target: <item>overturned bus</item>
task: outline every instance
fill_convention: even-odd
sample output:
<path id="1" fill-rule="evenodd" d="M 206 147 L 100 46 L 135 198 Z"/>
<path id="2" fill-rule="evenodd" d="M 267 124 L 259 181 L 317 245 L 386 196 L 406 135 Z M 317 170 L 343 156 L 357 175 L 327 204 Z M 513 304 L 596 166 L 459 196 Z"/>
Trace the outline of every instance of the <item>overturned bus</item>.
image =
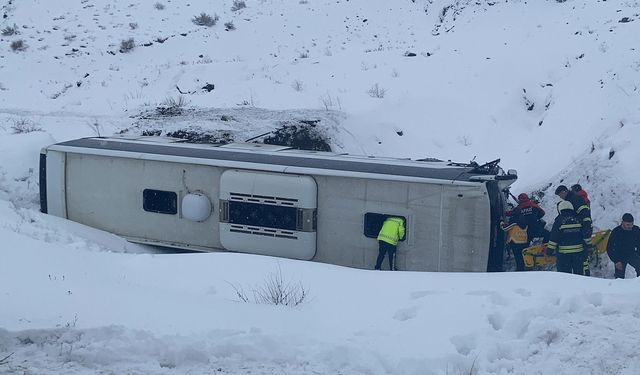
<path id="1" fill-rule="evenodd" d="M 483 165 L 453 163 L 433 159 L 411 160 L 297 150 L 290 147 L 252 143 L 238 143 L 222 145 L 188 144 L 178 138 L 142 137 L 99 137 L 78 139 L 55 144 L 43 149 L 40 156 L 40 199 L 42 212 L 62 217 L 122 236 L 131 241 L 199 251 L 230 251 L 314 261 L 366 269 L 373 268 L 378 253 L 377 234 L 385 218 L 389 216 L 401 217 L 405 221 L 406 235 L 399 244 L 396 262 L 398 269 L 416 271 L 498 271 L 502 269 L 504 239 L 500 225 L 505 209 L 505 189 L 517 179 L 515 171 L 504 172 L 498 165 L 498 160 Z"/>

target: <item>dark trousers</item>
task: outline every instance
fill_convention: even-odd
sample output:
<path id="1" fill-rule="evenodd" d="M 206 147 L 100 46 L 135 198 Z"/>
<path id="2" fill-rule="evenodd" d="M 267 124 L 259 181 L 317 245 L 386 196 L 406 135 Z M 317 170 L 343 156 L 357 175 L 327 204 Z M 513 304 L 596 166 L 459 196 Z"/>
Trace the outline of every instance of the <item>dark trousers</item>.
<path id="1" fill-rule="evenodd" d="M 544 228 L 545 227 L 540 224 L 537 224 L 533 225 L 529 225 L 528 230 L 528 238 L 530 243 L 534 238 L 542 238 L 542 242 L 545 243 L 549 242 L 550 232 Z"/>
<path id="2" fill-rule="evenodd" d="M 510 243 L 509 247 L 513 253 L 516 265 L 516 271 L 524 271 L 525 267 L 524 260 L 522 252 L 527 246 L 527 244 L 520 244 Z"/>
<path id="3" fill-rule="evenodd" d="M 631 265 L 635 269 L 637 276 L 640 276 L 640 257 L 637 253 L 633 253 L 626 258 L 623 262 L 623 266 L 621 270 L 615 269 L 614 277 L 616 278 L 625 279 L 626 268 L 627 264 Z"/>
<path id="4" fill-rule="evenodd" d="M 389 269 L 393 271 L 395 268 L 395 256 L 396 246 L 381 240 L 379 240 L 379 252 L 376 263 L 375 268 L 376 270 L 380 270 L 386 253 L 388 254 L 389 262 Z"/>
<path id="5" fill-rule="evenodd" d="M 587 276 L 591 276 L 590 273 L 590 264 L 591 256 L 590 251 L 588 246 L 584 247 L 586 248 L 583 263 L 583 275 Z M 597 256 L 597 255 L 598 254 L 594 255 Z"/>
<path id="6" fill-rule="evenodd" d="M 556 267 L 557 265 L 557 271 L 562 272 L 575 274 L 580 275 L 584 275 L 584 264 L 586 257 L 586 250 L 581 252 L 573 253 L 558 253 Z"/>

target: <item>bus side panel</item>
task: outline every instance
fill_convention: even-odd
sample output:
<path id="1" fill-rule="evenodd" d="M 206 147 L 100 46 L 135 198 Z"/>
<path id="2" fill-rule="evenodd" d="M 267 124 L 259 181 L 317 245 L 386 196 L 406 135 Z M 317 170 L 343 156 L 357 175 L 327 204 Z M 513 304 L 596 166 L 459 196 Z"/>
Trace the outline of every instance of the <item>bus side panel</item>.
<path id="1" fill-rule="evenodd" d="M 367 269 L 373 269 L 378 253 L 377 231 L 370 236 L 365 235 L 365 214 L 397 215 L 405 218 L 407 231 L 405 240 L 399 242 L 396 261 L 399 270 L 437 270 L 437 261 L 439 238 L 440 185 L 431 184 L 413 183 L 338 177 L 314 176 L 318 184 L 318 251 L 314 260 L 322 262 Z"/>
<path id="2" fill-rule="evenodd" d="M 414 213 L 413 217 L 407 222 L 408 243 L 406 264 L 402 265 L 404 252 L 403 248 L 404 244 L 401 243 L 398 248 L 398 264 L 401 270 L 422 271 L 438 271 L 441 236 L 440 223 L 442 186 L 437 184 L 414 183 L 410 184 L 408 205 Z"/>
<path id="3" fill-rule="evenodd" d="M 69 219 L 123 236 L 142 241 L 186 248 L 192 246 L 196 249 L 207 248 L 221 248 L 218 230 L 219 217 L 218 212 L 218 204 L 220 168 L 162 161 L 154 161 L 107 156 L 75 154 L 69 153 L 67 157 L 67 167 L 68 215 Z M 207 196 L 212 206 L 210 217 L 200 222 L 188 220 L 182 217 L 181 206 L 182 198 L 188 193 L 197 191 Z M 168 193 L 169 197 L 175 197 L 176 213 L 158 212 L 144 205 L 148 203 L 149 192 L 156 194 Z"/>
<path id="4" fill-rule="evenodd" d="M 46 213 L 60 217 L 67 218 L 66 199 L 66 153 L 54 151 L 47 151 L 45 155 L 44 182 L 42 173 L 40 179 L 40 191 L 45 193 L 46 209 Z M 42 172 L 43 166 L 40 166 Z M 41 156 L 41 163 L 43 162 Z M 42 196 L 41 201 L 42 204 Z"/>
<path id="5" fill-rule="evenodd" d="M 358 268 L 364 268 L 367 261 L 366 247 L 371 240 L 366 238 L 362 233 L 362 214 L 365 209 L 365 202 L 366 180 L 351 178 L 328 176 L 320 176 L 314 175 L 318 188 L 317 231 L 317 249 L 314 261 Z"/>
<path id="6" fill-rule="evenodd" d="M 489 198 L 484 184 L 480 184 L 476 186 L 443 185 L 442 216 L 442 246 L 440 256 L 440 271 L 486 272 L 490 243 L 490 230 L 491 218 Z"/>

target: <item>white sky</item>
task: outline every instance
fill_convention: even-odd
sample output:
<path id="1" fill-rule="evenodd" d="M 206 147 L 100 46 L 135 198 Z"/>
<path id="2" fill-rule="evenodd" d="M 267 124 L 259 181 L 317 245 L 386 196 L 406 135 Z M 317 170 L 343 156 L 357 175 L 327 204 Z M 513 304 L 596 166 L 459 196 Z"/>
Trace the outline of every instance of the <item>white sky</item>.
<path id="1" fill-rule="evenodd" d="M 38 152 L 51 143 L 96 134 L 90 125 L 96 123 L 104 136 L 132 126 L 142 111 L 151 111 L 168 97 L 178 99 L 177 84 L 192 107 L 202 110 L 201 115 L 156 123 L 165 130 L 194 124 L 206 129 L 227 128 L 241 140 L 270 129 L 287 116 L 320 118 L 337 151 L 359 154 L 487 161 L 502 157 L 502 167 L 520 171 L 514 193 L 552 186 L 547 198 L 558 183 L 581 183 L 590 194 L 596 227 L 612 228 L 624 211 L 640 217 L 640 178 L 637 172 L 640 132 L 640 5 L 632 1 L 460 1 L 440 17 L 449 1 L 319 0 L 246 0 L 247 8 L 231 12 L 232 1 L 159 1 L 165 9 L 155 9 L 155 1 L 115 1 L 49 2 L 26 0 L 0 3 L 0 31 L 16 24 L 20 34 L 0 37 L 0 361 L 0 373 L 31 374 L 249 374 L 639 374 L 640 285 L 631 268 L 627 280 L 576 277 L 549 272 L 486 274 L 447 274 L 365 271 L 312 263 L 237 254 L 165 254 L 71 222 L 38 213 Z M 294 308 L 239 302 L 235 290 L 252 291 L 279 269 L 286 280 L 306 288 L 309 298 Z M 194 26 L 190 19 L 202 12 L 219 14 L 220 22 L 212 28 Z M 43 129 L 29 134 L 13 134 L 13 126 L 24 120 Z M 138 46 L 130 53 L 119 53 L 120 41 L 132 37 Z M 222 112 L 238 116 L 239 126 L 215 122 Z M 20 38 L 29 46 L 23 52 L 13 52 L 9 45 Z M 376 84 L 385 90 L 384 98 L 373 98 L 367 93 Z M 554 199 L 542 201 L 552 221 Z M 225 32 L 223 24 L 232 20 L 237 30 Z M 208 82 L 216 85 L 210 94 L 200 89 Z M 142 44 L 166 37 L 165 43 Z"/>

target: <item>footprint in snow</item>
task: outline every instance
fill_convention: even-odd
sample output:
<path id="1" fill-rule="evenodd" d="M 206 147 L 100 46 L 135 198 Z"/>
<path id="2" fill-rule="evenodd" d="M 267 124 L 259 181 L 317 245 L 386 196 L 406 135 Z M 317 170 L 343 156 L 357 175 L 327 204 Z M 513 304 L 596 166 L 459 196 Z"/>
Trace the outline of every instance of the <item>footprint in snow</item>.
<path id="1" fill-rule="evenodd" d="M 476 347 L 476 336 L 472 335 L 466 335 L 462 336 L 455 336 L 450 339 L 451 342 L 454 346 L 457 352 L 462 355 L 465 356 L 469 355 Z"/>
<path id="2" fill-rule="evenodd" d="M 432 295 L 440 293 L 440 292 L 433 290 L 427 290 L 423 291 L 416 291 L 411 293 L 410 296 L 411 299 L 419 299 L 425 297 L 429 295 Z"/>
<path id="3" fill-rule="evenodd" d="M 400 321 L 406 321 L 415 318 L 419 309 L 417 306 L 407 308 L 398 310 L 393 316 L 394 319 Z"/>
<path id="4" fill-rule="evenodd" d="M 496 292 L 490 291 L 472 291 L 467 293 L 467 295 L 476 296 L 488 296 L 490 299 L 491 303 L 496 305 L 505 306 L 509 305 L 509 302 L 507 298 Z"/>
<path id="5" fill-rule="evenodd" d="M 496 312 L 488 315 L 487 318 L 493 329 L 497 331 L 501 330 L 503 328 L 505 319 L 503 315 L 499 313 Z"/>
<path id="6" fill-rule="evenodd" d="M 529 290 L 521 288 L 519 288 L 514 290 L 514 293 L 518 294 L 521 296 L 525 297 L 529 297 L 531 296 L 531 292 Z"/>

